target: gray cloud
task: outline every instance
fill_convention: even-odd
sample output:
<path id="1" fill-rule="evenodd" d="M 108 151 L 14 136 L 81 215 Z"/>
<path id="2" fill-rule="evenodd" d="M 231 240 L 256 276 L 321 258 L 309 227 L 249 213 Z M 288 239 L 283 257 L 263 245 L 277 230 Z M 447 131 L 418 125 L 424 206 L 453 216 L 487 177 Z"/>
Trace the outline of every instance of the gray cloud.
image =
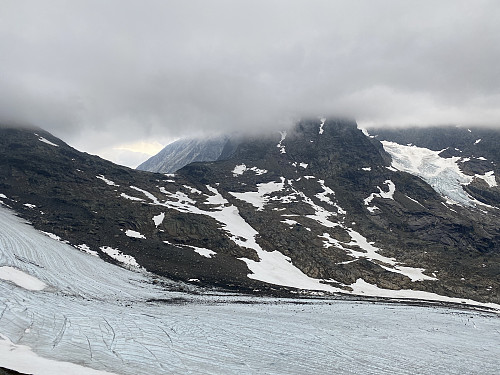
<path id="1" fill-rule="evenodd" d="M 352 117 L 363 123 L 389 125 L 431 124 L 500 125 L 500 21 L 500 4 L 496 1 L 372 1 L 125 1 L 3 1 L 0 14 L 0 121 L 36 124 L 87 151 L 94 152 L 137 140 L 165 140 L 196 133 L 282 127 L 293 119 L 306 115 L 338 115 Z"/>

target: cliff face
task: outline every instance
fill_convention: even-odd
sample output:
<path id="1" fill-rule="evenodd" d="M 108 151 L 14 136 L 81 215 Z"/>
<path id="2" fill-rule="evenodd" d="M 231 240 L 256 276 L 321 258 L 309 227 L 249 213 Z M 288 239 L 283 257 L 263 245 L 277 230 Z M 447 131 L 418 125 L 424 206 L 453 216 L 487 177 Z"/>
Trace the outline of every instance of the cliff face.
<path id="1" fill-rule="evenodd" d="M 80 248 L 92 252 L 104 259 L 133 267 L 138 265 L 161 275 L 205 285 L 223 286 L 244 290 L 274 291 L 284 288 L 297 288 L 360 294 L 366 286 L 385 295 L 418 291 L 499 303 L 500 239 L 499 189 L 496 183 L 498 161 L 493 153 L 483 157 L 494 169 L 477 169 L 471 160 L 459 160 L 420 145 L 410 148 L 398 138 L 366 136 L 350 120 L 327 119 L 301 121 L 294 129 L 260 138 L 240 140 L 223 160 L 191 164 L 179 170 L 174 177 L 132 170 L 77 151 L 42 130 L 0 128 L 0 199 L 32 222 L 36 228 L 54 234 Z"/>

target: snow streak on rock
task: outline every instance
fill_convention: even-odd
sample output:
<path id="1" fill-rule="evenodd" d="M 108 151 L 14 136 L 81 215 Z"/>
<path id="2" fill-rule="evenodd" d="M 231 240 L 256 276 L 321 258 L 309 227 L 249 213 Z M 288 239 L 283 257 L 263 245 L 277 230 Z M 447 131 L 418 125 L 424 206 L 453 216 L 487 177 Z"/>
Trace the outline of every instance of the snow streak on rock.
<path id="1" fill-rule="evenodd" d="M 127 195 L 128 194 L 122 193 L 121 192 L 120 196 L 126 199 L 134 201 L 144 201 L 143 199 Z"/>
<path id="2" fill-rule="evenodd" d="M 319 133 L 320 135 L 323 134 L 324 130 L 324 127 L 323 129 L 326 119 L 327 118 L 321 118 L 320 128 L 319 129 Z"/>
<path id="3" fill-rule="evenodd" d="M 285 146 L 281 143 L 285 140 L 287 133 L 286 131 L 282 131 L 280 132 L 281 136 L 281 139 L 277 146 L 280 150 L 280 153 L 285 154 L 286 152 Z"/>
<path id="4" fill-rule="evenodd" d="M 59 147 L 60 146 L 56 144 L 52 142 L 51 142 L 45 138 L 41 136 L 37 135 L 39 134 L 33 133 L 38 137 L 39 141 L 40 141 L 47 144 L 55 147 Z"/>
<path id="5" fill-rule="evenodd" d="M 106 177 L 102 175 L 98 175 L 95 177 L 105 182 L 107 185 L 119 187 L 121 185 L 118 185 L 114 182 L 106 178 L 104 178 Z"/>

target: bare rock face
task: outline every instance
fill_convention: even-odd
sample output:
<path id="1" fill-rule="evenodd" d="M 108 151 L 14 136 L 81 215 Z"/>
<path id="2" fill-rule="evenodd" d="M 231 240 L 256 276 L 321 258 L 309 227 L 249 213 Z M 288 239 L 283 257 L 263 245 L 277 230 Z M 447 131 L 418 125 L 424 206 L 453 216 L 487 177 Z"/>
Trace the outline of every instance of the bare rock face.
<path id="1" fill-rule="evenodd" d="M 287 288 L 321 289 L 327 291 L 353 292 L 360 281 L 388 290 L 417 290 L 486 302 L 500 303 L 500 190 L 497 183 L 499 155 L 492 149 L 481 154 L 478 139 L 473 150 L 459 157 L 454 154 L 459 147 L 452 144 L 445 150 L 434 137 L 424 142 L 417 132 L 381 133 L 377 136 L 368 136 L 358 129 L 354 121 L 338 119 L 300 121 L 294 129 L 260 138 L 240 139 L 234 144 L 225 143 L 217 161 L 192 163 L 182 168 L 173 176 L 132 170 L 77 151 L 43 130 L 0 128 L 0 200 L 33 223 L 36 228 L 56 235 L 80 249 L 96 252 L 102 259 L 131 267 L 130 258 L 149 271 L 174 279 L 241 290 L 274 293 Z M 453 201 L 452 189 L 463 189 L 456 192 L 464 201 Z M 493 131 L 488 137 L 500 141 L 500 133 Z M 423 161 L 417 169 L 412 161 Z"/>
<path id="2" fill-rule="evenodd" d="M 224 150 L 229 138 L 228 136 L 220 136 L 207 139 L 180 139 L 166 146 L 158 153 L 139 165 L 136 169 L 146 171 L 162 173 L 173 173 L 184 166 L 193 162 L 213 161 L 219 159 Z"/>

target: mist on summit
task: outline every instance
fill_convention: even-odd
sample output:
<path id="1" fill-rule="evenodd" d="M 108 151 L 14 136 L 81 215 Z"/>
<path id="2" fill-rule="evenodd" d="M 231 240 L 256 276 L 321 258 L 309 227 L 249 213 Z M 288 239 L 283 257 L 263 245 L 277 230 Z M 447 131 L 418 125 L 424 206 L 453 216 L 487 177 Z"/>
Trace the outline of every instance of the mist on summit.
<path id="1" fill-rule="evenodd" d="M 131 1 L 74 1 L 70 2 L 50 1 L 3 1 L 0 17 L 0 47 L 2 58 L 0 121 L 6 124 L 32 124 L 44 128 L 82 150 L 112 159 L 127 153 L 139 153 L 139 144 L 167 144 L 178 138 L 241 131 L 281 130 L 305 117 L 334 116 L 354 118 L 363 125 L 396 126 L 442 124 L 497 126 L 500 122 L 497 63 L 500 59 L 500 7 L 496 1 L 429 1 L 409 2 L 393 1 L 210 1 L 135 2 Z"/>

